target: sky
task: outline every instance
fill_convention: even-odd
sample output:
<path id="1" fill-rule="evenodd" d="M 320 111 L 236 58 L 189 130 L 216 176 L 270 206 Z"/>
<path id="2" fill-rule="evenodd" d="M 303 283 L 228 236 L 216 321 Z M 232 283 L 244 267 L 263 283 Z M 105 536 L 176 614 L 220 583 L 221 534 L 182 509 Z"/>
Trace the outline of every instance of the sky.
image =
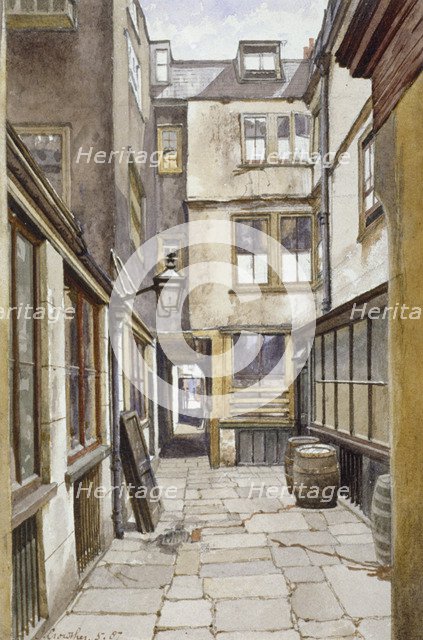
<path id="1" fill-rule="evenodd" d="M 146 16 L 151 40 L 171 39 L 173 55 L 177 59 L 231 59 L 235 57 L 239 40 L 260 39 L 287 41 L 282 53 L 284 58 L 303 58 L 303 47 L 307 45 L 309 37 L 317 37 L 322 23 L 324 10 L 329 0 L 141 0 L 141 5 Z"/>

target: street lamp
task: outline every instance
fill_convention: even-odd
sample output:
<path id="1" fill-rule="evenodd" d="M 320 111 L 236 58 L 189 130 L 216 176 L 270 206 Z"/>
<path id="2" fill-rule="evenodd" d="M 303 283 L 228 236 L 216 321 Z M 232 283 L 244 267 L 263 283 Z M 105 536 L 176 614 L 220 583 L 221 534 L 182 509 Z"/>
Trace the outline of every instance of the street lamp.
<path id="1" fill-rule="evenodd" d="M 176 253 L 170 253 L 166 258 L 166 269 L 153 278 L 154 286 L 158 299 L 158 314 L 166 317 L 171 315 L 172 311 L 177 311 L 180 307 L 184 283 L 186 278 L 178 273 L 176 269 L 177 258 Z"/>
<path id="2" fill-rule="evenodd" d="M 150 291 L 155 291 L 157 296 L 158 304 L 158 314 L 163 317 L 169 317 L 173 311 L 178 310 L 181 304 L 183 288 L 186 278 L 178 273 L 176 269 L 177 258 L 176 253 L 170 253 L 166 258 L 166 268 L 160 273 L 153 278 L 153 285 L 139 290 L 135 293 L 125 297 L 124 300 L 128 300 Z"/>

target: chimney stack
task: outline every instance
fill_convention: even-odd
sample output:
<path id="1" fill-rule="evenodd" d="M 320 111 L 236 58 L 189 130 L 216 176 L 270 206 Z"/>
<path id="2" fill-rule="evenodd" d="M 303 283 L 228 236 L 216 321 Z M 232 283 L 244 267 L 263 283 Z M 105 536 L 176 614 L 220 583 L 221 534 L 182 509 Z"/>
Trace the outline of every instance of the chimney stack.
<path id="1" fill-rule="evenodd" d="M 315 45 L 315 39 L 313 38 L 309 38 L 309 45 L 303 48 L 303 57 L 305 60 L 310 59 L 312 57 Z"/>

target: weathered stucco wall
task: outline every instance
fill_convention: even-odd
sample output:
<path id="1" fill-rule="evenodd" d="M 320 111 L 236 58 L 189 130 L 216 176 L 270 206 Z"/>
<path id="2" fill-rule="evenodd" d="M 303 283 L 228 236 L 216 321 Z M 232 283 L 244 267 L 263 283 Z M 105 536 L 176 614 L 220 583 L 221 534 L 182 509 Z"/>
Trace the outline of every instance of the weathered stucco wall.
<path id="1" fill-rule="evenodd" d="M 261 289 L 257 286 L 248 296 L 248 291 L 242 292 L 242 287 L 239 287 L 240 299 L 228 292 L 237 288 L 232 258 L 232 247 L 228 244 L 190 244 L 190 263 L 196 266 L 190 270 L 190 309 L 191 325 L 194 330 L 199 329 L 227 326 L 278 325 L 291 323 L 291 308 L 286 296 L 280 289 L 270 287 Z M 190 221 L 203 221 L 200 239 L 192 230 L 191 237 L 192 242 L 206 239 L 211 240 L 216 234 L 215 221 L 231 221 L 231 216 L 249 212 L 227 205 L 209 207 L 190 207 Z M 295 212 L 312 213 L 309 205 L 305 203 L 287 204 L 281 202 L 262 207 L 257 202 L 253 214 L 261 213 L 278 215 L 284 212 L 288 214 Z M 274 265 L 279 266 L 276 257 Z"/>
<path id="2" fill-rule="evenodd" d="M 288 114 L 292 112 L 308 113 L 306 106 L 302 101 L 289 102 L 282 100 L 268 101 L 270 100 L 233 102 L 190 101 L 188 108 L 189 150 L 187 192 L 189 200 L 215 200 L 220 201 L 253 198 L 276 194 L 295 197 L 304 197 L 311 192 L 311 168 L 305 165 L 289 166 L 284 167 L 264 166 L 258 169 L 243 165 L 241 119 L 242 114 Z"/>

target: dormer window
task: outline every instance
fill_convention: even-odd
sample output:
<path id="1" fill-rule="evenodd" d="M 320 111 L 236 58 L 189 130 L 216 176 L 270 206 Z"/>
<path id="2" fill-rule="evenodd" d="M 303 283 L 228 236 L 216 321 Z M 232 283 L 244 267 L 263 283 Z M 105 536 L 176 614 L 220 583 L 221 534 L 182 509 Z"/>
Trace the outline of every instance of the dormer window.
<path id="1" fill-rule="evenodd" d="M 241 80 L 272 80 L 281 79 L 280 43 L 276 42 L 245 42 L 240 44 L 239 59 L 239 69 Z"/>
<path id="2" fill-rule="evenodd" d="M 271 53 L 261 52 L 263 53 L 257 53 L 245 54 L 244 59 L 244 63 L 246 71 L 275 71 L 276 65 L 275 55 Z"/>

